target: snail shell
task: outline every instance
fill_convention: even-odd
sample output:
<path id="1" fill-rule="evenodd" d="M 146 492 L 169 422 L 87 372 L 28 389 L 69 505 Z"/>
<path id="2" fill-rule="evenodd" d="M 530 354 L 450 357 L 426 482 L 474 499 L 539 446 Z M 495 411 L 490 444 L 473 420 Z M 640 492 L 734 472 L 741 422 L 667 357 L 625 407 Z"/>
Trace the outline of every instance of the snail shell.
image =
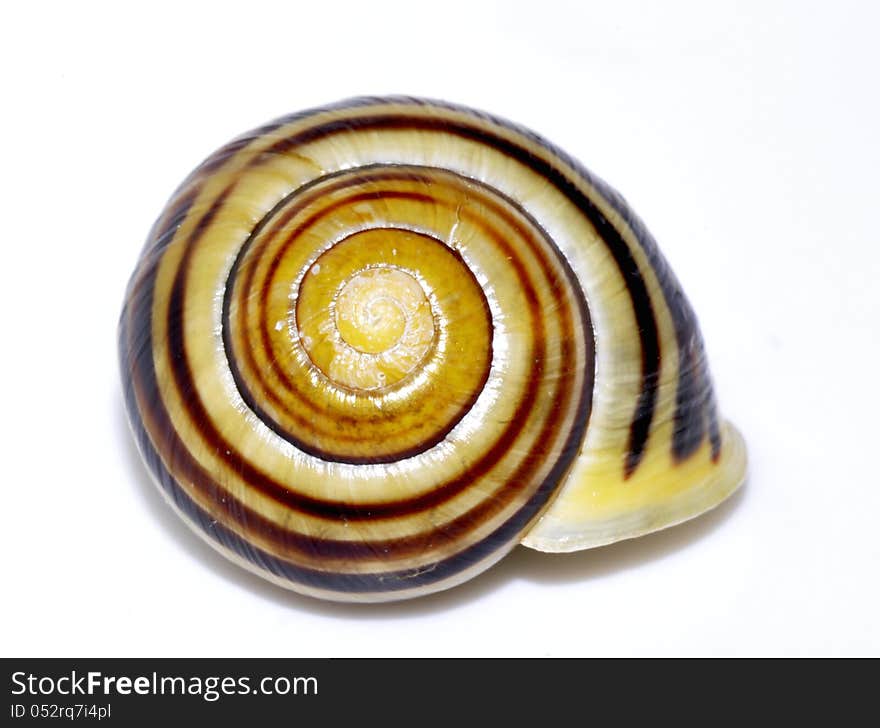
<path id="1" fill-rule="evenodd" d="M 203 162 L 177 190 L 151 232 L 127 291 L 118 335 L 128 414 L 145 461 L 174 510 L 223 554 L 272 581 L 302 593 L 333 600 L 378 601 L 408 598 L 454 586 L 488 568 L 519 543 L 544 551 L 570 551 L 632 537 L 694 517 L 727 497 L 744 480 L 745 448 L 735 429 L 719 420 L 696 318 L 649 233 L 617 193 L 540 137 L 510 123 L 458 106 L 407 98 L 355 100 L 283 118 L 232 141 Z"/>

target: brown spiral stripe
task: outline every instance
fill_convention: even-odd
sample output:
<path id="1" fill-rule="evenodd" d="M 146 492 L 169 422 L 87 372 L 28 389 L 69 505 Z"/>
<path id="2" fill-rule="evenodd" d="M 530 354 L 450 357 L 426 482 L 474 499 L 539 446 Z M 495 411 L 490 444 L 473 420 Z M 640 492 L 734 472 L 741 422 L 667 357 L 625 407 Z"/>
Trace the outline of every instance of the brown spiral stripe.
<path id="1" fill-rule="evenodd" d="M 279 290 L 274 278 L 283 255 L 320 222 L 331 218 L 336 225 L 344 207 L 369 202 L 377 205 L 390 200 L 408 200 L 414 223 L 429 216 L 439 205 L 454 213 L 452 200 L 440 198 L 435 182 L 442 177 L 449 184 L 455 176 L 436 170 L 422 170 L 397 166 L 390 168 L 373 168 L 327 175 L 306 191 L 300 190 L 277 205 L 242 248 L 230 275 L 229 294 L 239 293 L 238 322 L 230 321 L 229 311 L 234 295 L 225 298 L 223 331 L 233 376 L 245 402 L 269 427 L 303 451 L 324 459 L 358 464 L 394 462 L 415 455 L 439 444 L 471 408 L 487 380 L 491 361 L 491 313 L 485 298 L 479 295 L 479 314 L 485 318 L 486 344 L 478 366 L 468 366 L 474 377 L 466 392 L 422 391 L 417 409 L 411 393 L 406 404 L 411 421 L 402 434 L 409 441 L 407 447 L 388 450 L 388 439 L 400 428 L 399 417 L 389 417 L 388 409 L 368 409 L 367 414 L 351 414 L 351 402 L 328 402 L 314 381 L 295 382 L 284 369 L 286 332 L 278 332 L 266 316 L 271 290 Z M 239 270 L 248 257 L 260 257 L 270 245 L 272 233 L 290 226 L 296 216 L 304 218 L 284 235 L 267 264 L 261 285 L 254 287 L 257 264 L 251 264 L 237 287 Z M 473 181 L 457 180 L 475 198 L 505 218 L 505 222 L 525 236 L 526 230 Z M 459 261 L 458 283 L 479 291 L 479 285 L 458 253 L 437 240 L 438 248 Z M 485 230 L 505 254 L 514 252 L 498 230 Z M 382 431 L 381 436 L 365 439 L 358 434 L 365 424 Z M 334 451 L 318 448 L 316 440 L 348 445 Z M 519 267 L 518 278 L 525 291 L 531 286 L 527 272 Z M 231 334 L 236 325 L 244 334 L 240 342 Z M 265 362 L 256 362 L 255 352 L 269 353 Z M 533 331 L 539 331 L 543 323 L 533 314 Z M 527 242 L 536 252 L 541 244 L 531 240 Z M 471 357 L 478 353 L 471 343 L 467 353 Z M 478 218 L 474 223 L 485 227 L 486 221 Z M 320 211 L 311 210 L 310 206 L 320 203 Z M 352 397 L 366 398 L 352 389 Z M 252 243 L 259 237 L 260 241 L 257 251 Z M 369 193 L 360 191 L 363 186 L 371 187 Z M 393 187 L 380 192 L 382 184 Z M 432 420 L 442 420 L 432 428 Z"/>
<path id="2" fill-rule="evenodd" d="M 661 362 L 660 333 L 643 260 L 649 260 L 682 351 L 671 452 L 684 460 L 708 437 L 716 457 L 720 443 L 713 397 L 692 312 L 646 230 L 616 194 L 544 140 L 506 122 L 460 107 L 411 99 L 360 99 L 287 117 L 234 141 L 207 159 L 178 189 L 152 230 L 129 286 L 118 334 L 128 413 L 142 453 L 165 495 L 183 517 L 228 556 L 290 589 L 325 598 L 358 601 L 399 599 L 443 589 L 482 571 L 510 551 L 551 502 L 584 444 L 592 406 L 597 342 L 584 287 L 547 223 L 503 188 L 503 175 L 481 174 L 473 149 L 486 149 L 496 167 L 506 163 L 534 177 L 572 205 L 606 248 L 629 298 L 641 355 L 641 384 L 632 411 L 623 473 L 635 472 L 651 434 Z M 403 345 L 346 338 L 345 291 L 363 292 L 389 321 L 400 315 Z M 389 303 L 381 293 L 389 280 L 401 294 Z M 637 254 L 621 233 L 621 224 L 637 236 Z M 584 186 L 617 215 L 610 220 Z"/>

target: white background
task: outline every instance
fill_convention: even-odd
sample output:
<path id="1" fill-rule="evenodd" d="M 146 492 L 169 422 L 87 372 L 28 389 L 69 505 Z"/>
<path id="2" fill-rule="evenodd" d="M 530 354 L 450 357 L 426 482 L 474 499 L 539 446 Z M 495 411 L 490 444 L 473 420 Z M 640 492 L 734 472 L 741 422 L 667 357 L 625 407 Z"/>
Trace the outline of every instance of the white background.
<path id="1" fill-rule="evenodd" d="M 723 655 L 880 654 L 878 348 L 880 249 L 877 220 L 880 115 L 876 5 L 864 2 L 464 2 L 184 3 L 14 3 L 0 11 L 2 268 L 0 311 L 2 330 L 2 586 L 0 650 L 6 656 L 173 655 L 329 656 L 380 655 Z M 751 449 L 751 478 L 745 490 L 711 515 L 660 534 L 577 555 L 550 556 L 519 549 L 480 578 L 442 595 L 392 606 L 339 606 L 302 598 L 263 582 L 214 554 L 169 511 L 140 464 L 124 419 L 116 356 L 116 325 L 125 285 L 150 225 L 177 184 L 201 159 L 229 138 L 284 113 L 355 94 L 423 94 L 483 108 L 520 122 L 554 140 L 623 192 L 654 232 L 699 314 L 723 411 L 742 428 Z"/>

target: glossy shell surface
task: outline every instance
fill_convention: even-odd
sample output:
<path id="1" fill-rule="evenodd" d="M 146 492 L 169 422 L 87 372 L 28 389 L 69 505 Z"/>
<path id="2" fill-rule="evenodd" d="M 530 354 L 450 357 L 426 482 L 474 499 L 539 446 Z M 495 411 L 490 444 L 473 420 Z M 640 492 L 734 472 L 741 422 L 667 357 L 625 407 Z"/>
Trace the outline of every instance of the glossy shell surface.
<path id="1" fill-rule="evenodd" d="M 151 232 L 128 288 L 119 330 L 121 364 L 129 417 L 145 461 L 172 507 L 211 544 L 241 565 L 298 592 L 332 600 L 379 601 L 409 598 L 454 586 L 488 568 L 520 542 L 542 551 L 571 551 L 638 535 L 691 518 L 723 501 L 745 478 L 745 450 L 739 434 L 719 418 L 696 318 L 648 231 L 619 195 L 550 143 L 513 124 L 458 106 L 409 98 L 359 99 L 286 117 L 238 138 L 207 159 L 177 190 Z"/>

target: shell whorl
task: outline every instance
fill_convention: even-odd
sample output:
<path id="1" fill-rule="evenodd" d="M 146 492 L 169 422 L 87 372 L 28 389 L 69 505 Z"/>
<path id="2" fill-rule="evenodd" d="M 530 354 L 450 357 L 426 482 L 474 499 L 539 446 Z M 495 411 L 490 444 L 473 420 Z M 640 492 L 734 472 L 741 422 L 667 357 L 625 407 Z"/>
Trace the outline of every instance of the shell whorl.
<path id="1" fill-rule="evenodd" d="M 461 107 L 412 99 L 362 99 L 281 119 L 230 143 L 206 160 L 180 187 L 153 228 L 129 287 L 120 327 L 120 351 L 129 415 L 148 465 L 176 510 L 220 551 L 261 575 L 303 593 L 336 600 L 375 601 L 407 598 L 452 586 L 487 568 L 521 541 L 544 550 L 570 550 L 653 529 L 714 505 L 741 481 L 741 447 L 731 428 L 720 426 L 695 317 L 645 228 L 616 194 L 551 145 L 514 125 Z"/>

